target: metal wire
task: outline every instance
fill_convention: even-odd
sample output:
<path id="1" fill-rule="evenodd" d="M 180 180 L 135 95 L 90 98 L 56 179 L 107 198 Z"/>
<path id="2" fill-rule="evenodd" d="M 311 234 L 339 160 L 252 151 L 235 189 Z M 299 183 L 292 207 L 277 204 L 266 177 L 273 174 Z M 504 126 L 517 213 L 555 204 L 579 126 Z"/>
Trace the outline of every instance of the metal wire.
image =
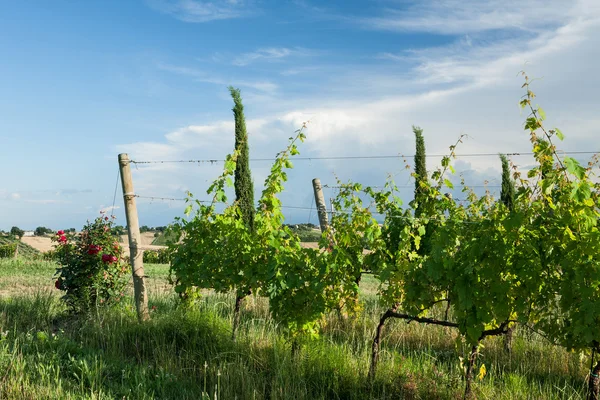
<path id="1" fill-rule="evenodd" d="M 398 154 L 396 155 L 383 155 L 361 156 L 329 156 L 307 157 L 293 157 L 293 161 L 331 160 L 384 159 L 407 158 L 414 158 L 414 155 L 406 155 Z M 213 164 L 227 161 L 223 159 L 192 159 L 190 160 L 147 160 L 141 161 L 133 160 L 129 160 L 130 163 L 137 164 L 156 164 L 179 163 L 202 163 Z M 457 154 L 452 157 L 456 158 L 469 157 L 498 157 L 498 154 L 503 154 L 507 156 L 533 156 L 534 152 L 515 152 L 503 153 L 499 153 L 473 153 Z M 564 151 L 560 154 L 571 154 L 575 155 L 592 154 L 598 154 L 600 151 Z M 257 158 L 248 160 L 252 162 L 273 161 L 276 158 Z M 430 154 L 425 157 L 447 157 L 449 154 Z"/>

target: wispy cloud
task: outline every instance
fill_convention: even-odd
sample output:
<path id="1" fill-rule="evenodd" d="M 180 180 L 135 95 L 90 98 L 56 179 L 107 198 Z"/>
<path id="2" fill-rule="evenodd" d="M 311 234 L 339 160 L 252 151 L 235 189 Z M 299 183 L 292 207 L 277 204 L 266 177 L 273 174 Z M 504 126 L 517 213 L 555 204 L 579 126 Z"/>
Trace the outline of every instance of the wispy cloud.
<path id="1" fill-rule="evenodd" d="M 456 48 L 432 49 L 412 52 L 412 56 L 420 63 L 415 70 L 422 83 L 472 83 L 476 84 L 491 83 L 502 78 L 502 71 L 507 71 L 510 67 L 517 68 L 525 68 L 525 62 L 537 60 L 556 52 L 577 44 L 585 40 L 590 27 L 597 23 L 597 21 L 587 22 L 579 20 L 577 23 L 567 24 L 552 32 L 543 33 L 528 41 L 516 39 L 502 41 L 495 43 L 478 43 L 469 41 L 457 44 Z"/>
<path id="2" fill-rule="evenodd" d="M 69 204 L 70 202 L 65 200 L 51 199 L 25 199 L 24 202 L 34 204 L 41 204 L 45 205 L 52 204 Z"/>
<path id="3" fill-rule="evenodd" d="M 56 197 L 69 197 L 72 195 L 93 193 L 92 189 L 62 189 L 58 190 L 23 190 L 11 192 L 4 191 L 0 191 L 0 200 L 11 200 L 17 202 L 22 202 L 46 204 L 61 203 L 67 202 L 66 200 L 58 199 L 46 199 L 45 196 L 52 195 Z M 43 196 L 43 198 L 39 197 Z"/>
<path id="4" fill-rule="evenodd" d="M 376 57 L 377 59 L 384 60 L 388 60 L 397 62 L 406 61 L 410 61 L 413 59 L 405 54 L 397 54 L 389 52 L 382 52 L 384 53 L 379 53 Z"/>
<path id="5" fill-rule="evenodd" d="M 427 32 L 443 34 L 458 34 L 482 32 L 496 30 L 510 30 L 535 31 L 558 25 L 568 20 L 576 11 L 580 11 L 581 7 L 598 7 L 593 4 L 595 0 L 581 0 L 570 2 L 562 0 L 491 0 L 487 1 L 473 0 L 422 0 L 412 1 L 406 7 L 406 2 L 402 2 L 403 7 L 391 7 L 383 11 L 381 16 L 366 17 L 358 20 L 366 27 L 381 30 L 413 32 Z"/>
<path id="6" fill-rule="evenodd" d="M 321 66 L 312 65 L 310 66 L 293 67 L 282 71 L 279 73 L 283 76 L 292 76 L 297 75 L 314 72 L 323 69 L 323 67 Z"/>
<path id="7" fill-rule="evenodd" d="M 270 62 L 279 61 L 294 56 L 308 56 L 314 53 L 310 50 L 299 48 L 294 48 L 292 49 L 284 47 L 261 48 L 253 52 L 245 53 L 233 59 L 232 64 L 236 66 L 245 66 L 254 62 L 261 61 L 266 61 Z"/>
<path id="8" fill-rule="evenodd" d="M 200 70 L 193 68 L 162 64 L 158 66 L 158 68 L 165 71 L 194 78 L 198 82 L 208 83 L 225 86 L 229 86 L 230 85 L 251 88 L 262 92 L 273 93 L 278 90 L 278 85 L 269 81 L 257 81 L 233 78 L 228 80 L 210 75 Z"/>
<path id="9" fill-rule="evenodd" d="M 246 0 L 219 0 L 215 1 L 197 0 L 147 0 L 147 4 L 152 8 L 160 12 L 171 15 L 176 18 L 184 22 L 197 23 L 246 17 L 255 13 L 251 6 L 250 1 Z"/>
<path id="10" fill-rule="evenodd" d="M 93 193 L 93 189 L 62 189 L 57 192 L 56 193 L 57 196 L 64 195 L 82 194 Z"/>

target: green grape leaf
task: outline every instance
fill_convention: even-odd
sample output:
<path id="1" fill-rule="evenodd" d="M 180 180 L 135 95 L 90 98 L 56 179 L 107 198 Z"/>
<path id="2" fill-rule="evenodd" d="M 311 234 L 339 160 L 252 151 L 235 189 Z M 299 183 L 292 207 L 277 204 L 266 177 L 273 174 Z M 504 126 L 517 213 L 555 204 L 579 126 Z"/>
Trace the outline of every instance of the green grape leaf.
<path id="1" fill-rule="evenodd" d="M 540 117 L 540 121 L 541 119 L 542 121 L 546 119 L 546 115 L 544 110 L 542 108 L 538 106 L 538 107 L 537 111 Z"/>
<path id="2" fill-rule="evenodd" d="M 556 128 L 555 127 L 556 136 L 557 136 L 559 140 L 563 141 L 564 139 L 564 135 L 560 129 Z"/>
<path id="3" fill-rule="evenodd" d="M 579 179 L 583 179 L 585 175 L 585 168 L 584 168 L 580 165 L 578 161 L 571 157 L 565 157 L 564 162 L 566 166 L 567 171 L 575 176 Z"/>

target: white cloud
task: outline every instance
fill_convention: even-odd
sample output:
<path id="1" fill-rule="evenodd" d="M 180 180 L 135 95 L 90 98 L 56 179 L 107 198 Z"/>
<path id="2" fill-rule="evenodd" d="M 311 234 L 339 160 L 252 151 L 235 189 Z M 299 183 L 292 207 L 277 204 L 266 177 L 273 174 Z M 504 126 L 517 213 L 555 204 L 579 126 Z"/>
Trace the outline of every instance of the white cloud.
<path id="1" fill-rule="evenodd" d="M 291 55 L 293 51 L 287 48 L 264 48 L 256 51 L 255 52 L 245 53 L 237 57 L 233 61 L 233 65 L 240 66 L 245 66 L 255 61 L 260 60 L 277 60 L 282 59 Z"/>
<path id="2" fill-rule="evenodd" d="M 303 74 L 308 73 L 313 73 L 321 69 L 321 67 L 316 65 L 310 65 L 308 66 L 294 67 L 284 70 L 279 73 L 283 76 L 291 76 Z"/>
<path id="3" fill-rule="evenodd" d="M 582 13 L 598 12 L 598 3 L 594 0 L 565 1 L 561 0 L 490 0 L 486 1 L 474 0 L 425 0 L 412 2 L 407 6 L 400 8 L 389 7 L 382 16 L 359 19 L 364 26 L 373 29 L 396 31 L 428 32 L 446 34 L 461 34 L 500 30 L 538 31 L 557 26 Z"/>
<path id="4" fill-rule="evenodd" d="M 214 84 L 224 86 L 228 86 L 230 85 L 249 88 L 268 93 L 274 93 L 279 89 L 278 85 L 269 81 L 257 81 L 244 79 L 232 78 L 228 80 L 208 74 L 203 71 L 193 68 L 162 64 L 158 66 L 158 68 L 165 71 L 194 78 L 195 81 L 200 82 Z"/>
<path id="5" fill-rule="evenodd" d="M 296 48 L 292 49 L 283 47 L 274 48 L 273 46 L 269 48 L 262 48 L 252 52 L 246 53 L 234 58 L 232 64 L 236 66 L 245 66 L 258 61 L 280 61 L 286 58 L 297 56 L 307 56 L 312 54 L 312 52 L 306 49 Z"/>
<path id="6" fill-rule="evenodd" d="M 528 152 L 530 144 L 521 124 L 525 117 L 517 107 L 522 80 L 516 73 L 525 67 L 532 76 L 545 76 L 533 86 L 549 116 L 548 126 L 559 126 L 568 137 L 561 147 L 567 150 L 587 150 L 597 135 L 597 94 L 600 84 L 594 70 L 599 61 L 600 20 L 587 11 L 556 28 L 530 35 L 528 39 L 517 37 L 494 40 L 463 32 L 462 37 L 450 46 L 416 50 L 400 54 L 399 59 L 381 54 L 389 60 L 414 62 L 414 68 L 406 74 L 395 74 L 384 69 L 375 71 L 367 67 L 347 73 L 332 74 L 310 97 L 288 98 L 274 96 L 267 101 L 280 105 L 277 110 L 264 113 L 260 119 L 248 119 L 252 159 L 273 157 L 285 144 L 287 137 L 305 121 L 310 120 L 307 142 L 299 147 L 303 157 L 413 154 L 414 140 L 410 125 L 416 124 L 424 128 L 428 154 L 445 154 L 461 133 L 470 135 L 458 149 L 458 154 L 473 153 Z M 329 160 L 297 162 L 283 195 L 285 205 L 310 206 L 310 180 L 316 176 L 329 183 L 334 180 L 334 173 L 343 180 L 351 179 L 367 184 L 381 184 L 389 172 L 395 175 L 399 184 L 411 182 L 401 160 L 357 160 L 348 161 Z M 233 126 L 231 120 L 185 127 L 166 134 L 162 144 L 173 150 L 175 156 L 197 158 L 221 158 L 232 150 L 233 142 Z M 199 193 L 219 174 L 221 165 L 159 172 L 140 169 L 137 179 L 157 191 L 176 192 L 176 184 Z M 485 180 L 496 183 L 500 166 L 497 156 L 471 157 L 456 164 L 464 172 L 469 184 L 482 185 Z M 252 167 L 257 190 L 269 171 L 269 163 L 253 162 Z M 523 168 L 532 163 L 530 157 L 513 156 L 514 161 Z M 368 97 L 376 86 L 383 95 Z M 427 163 L 431 169 L 440 159 L 430 158 Z M 257 103 L 253 103 L 253 109 L 261 111 Z"/>
<path id="7" fill-rule="evenodd" d="M 69 201 L 53 199 L 25 199 L 24 202 L 34 204 L 41 204 L 45 205 L 52 204 L 67 204 L 71 203 Z"/>
<path id="8" fill-rule="evenodd" d="M 250 6 L 249 1 L 243 0 L 219 0 L 215 1 L 195 0 L 147 0 L 147 4 L 152 8 L 158 11 L 172 16 L 184 22 L 197 23 L 246 17 L 251 15 L 255 12 Z"/>

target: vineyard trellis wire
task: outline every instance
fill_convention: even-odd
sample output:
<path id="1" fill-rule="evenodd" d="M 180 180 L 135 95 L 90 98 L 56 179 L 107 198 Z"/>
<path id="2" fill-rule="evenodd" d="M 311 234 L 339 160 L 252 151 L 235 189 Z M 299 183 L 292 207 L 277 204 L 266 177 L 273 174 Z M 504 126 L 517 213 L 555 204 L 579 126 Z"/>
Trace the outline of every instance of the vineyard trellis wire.
<path id="1" fill-rule="evenodd" d="M 390 159 L 411 158 L 415 156 L 398 154 L 399 155 L 378 155 L 356 156 L 326 156 L 304 157 L 297 157 L 293 159 L 296 161 L 331 160 L 349 160 L 368 159 L 372 160 L 377 159 Z M 133 164 L 157 164 L 180 163 L 205 164 L 225 163 L 226 159 L 191 159 L 189 160 L 128 160 Z M 499 153 L 471 153 L 457 154 L 456 158 L 475 157 L 496 157 L 501 153 L 509 157 L 520 156 L 534 156 L 534 152 L 499 152 Z M 564 151 L 560 154 L 569 155 L 591 155 L 596 154 L 600 151 L 585 151 Z M 273 158 L 255 158 L 248 160 L 254 162 L 271 162 L 277 160 Z M 445 154 L 426 154 L 425 156 L 429 158 L 442 158 L 446 156 Z"/>

